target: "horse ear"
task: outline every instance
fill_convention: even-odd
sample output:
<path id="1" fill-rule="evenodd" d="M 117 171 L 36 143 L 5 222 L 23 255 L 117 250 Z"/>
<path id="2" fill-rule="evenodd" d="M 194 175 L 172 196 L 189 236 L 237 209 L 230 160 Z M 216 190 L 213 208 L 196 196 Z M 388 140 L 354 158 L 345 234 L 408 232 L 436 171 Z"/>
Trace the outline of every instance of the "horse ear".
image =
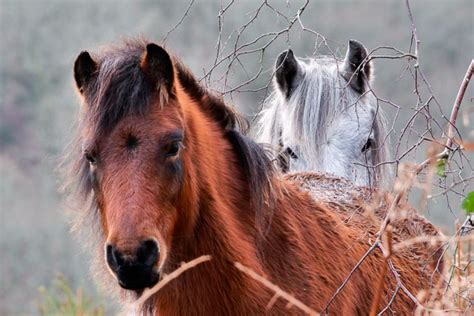
<path id="1" fill-rule="evenodd" d="M 147 76 L 151 81 L 152 85 L 158 87 L 162 84 L 164 84 L 166 88 L 168 93 L 170 93 L 173 85 L 174 73 L 172 61 L 170 55 L 162 47 L 157 45 L 153 43 L 151 43 L 146 46 L 146 51 L 144 54 L 140 65 L 142 70 Z"/>
<path id="2" fill-rule="evenodd" d="M 352 88 L 361 93 L 365 91 L 367 87 L 367 82 L 371 80 L 372 74 L 371 75 L 372 67 L 371 62 L 366 62 L 365 59 L 367 58 L 368 54 L 367 50 L 364 45 L 359 42 L 355 40 L 350 40 L 348 46 L 346 55 L 342 69 L 344 78 L 349 82 Z"/>
<path id="3" fill-rule="evenodd" d="M 74 64 L 74 76 L 77 87 L 81 93 L 83 93 L 84 87 L 90 80 L 96 71 L 97 71 L 98 67 L 97 63 L 95 62 L 87 51 L 82 51 L 78 56 Z"/>
<path id="4" fill-rule="evenodd" d="M 295 85 L 295 82 L 300 73 L 299 65 L 291 49 L 283 52 L 278 56 L 275 66 L 275 75 L 276 83 L 279 89 L 284 93 L 286 97 L 290 96 Z"/>

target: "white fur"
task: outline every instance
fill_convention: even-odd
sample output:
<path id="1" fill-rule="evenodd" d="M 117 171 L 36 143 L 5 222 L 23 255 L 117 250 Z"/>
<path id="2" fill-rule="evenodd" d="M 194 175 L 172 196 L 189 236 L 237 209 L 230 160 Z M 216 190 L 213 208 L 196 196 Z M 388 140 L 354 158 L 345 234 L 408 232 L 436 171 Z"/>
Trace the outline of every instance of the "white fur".
<path id="1" fill-rule="evenodd" d="M 362 95 L 351 88 L 341 74 L 342 64 L 329 57 L 319 57 L 310 59 L 297 59 L 301 74 L 296 79 L 294 89 L 288 99 L 275 83 L 275 89 L 265 103 L 264 110 L 260 113 L 256 135 L 257 141 L 270 144 L 282 151 L 289 147 L 297 155 L 296 159 L 290 158 L 289 171 L 294 172 L 305 171 L 326 172 L 352 180 L 355 184 L 367 186 L 386 186 L 390 180 L 387 164 L 374 169 L 366 167 L 375 165 L 388 160 L 389 144 L 386 140 L 385 124 L 380 108 L 377 112 L 377 100 L 371 92 L 367 92 Z M 361 152 L 369 137 L 375 141 L 374 151 Z"/>

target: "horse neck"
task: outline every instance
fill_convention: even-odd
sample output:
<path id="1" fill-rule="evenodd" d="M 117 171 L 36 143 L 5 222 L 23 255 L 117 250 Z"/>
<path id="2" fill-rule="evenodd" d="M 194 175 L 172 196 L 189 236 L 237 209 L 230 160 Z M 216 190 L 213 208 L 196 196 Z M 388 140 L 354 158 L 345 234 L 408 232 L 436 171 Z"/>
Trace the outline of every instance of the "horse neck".
<path id="1" fill-rule="evenodd" d="M 250 202 L 251 194 L 235 151 L 225 134 L 225 130 L 205 114 L 197 103 L 183 95 L 178 97 L 184 105 L 183 110 L 186 123 L 186 135 L 193 138 L 186 149 L 193 163 L 183 169 L 193 166 L 187 182 L 193 183 L 197 199 L 188 203 L 188 212 L 194 214 L 193 228 L 185 234 L 174 236 L 163 272 L 168 274 L 178 268 L 183 261 L 187 262 L 203 255 L 210 255 L 212 259 L 186 271 L 157 293 L 153 301 L 153 308 L 159 315 L 178 314 L 224 314 L 247 315 L 261 314 L 272 297 L 273 293 L 235 267 L 237 261 L 291 293 L 311 287 L 308 275 L 313 275 L 317 266 L 330 267 L 334 258 L 344 258 L 345 245 L 351 237 L 333 227 L 338 227 L 335 215 L 315 204 L 309 195 L 298 191 L 296 186 L 275 180 L 273 190 L 281 190 L 274 202 L 271 224 L 263 237 L 256 227 L 255 213 Z M 320 308 L 330 295 L 330 287 L 311 291 L 303 291 L 299 297 L 304 301 L 313 302 L 315 307 Z M 334 257 L 318 256 L 326 250 L 328 245 L 334 245 Z M 324 268 L 318 274 L 331 281 L 334 271 Z M 285 310 L 285 302 L 281 300 L 273 307 L 277 310 Z M 271 212 L 267 205 L 262 212 Z M 346 260 L 347 271 L 352 263 Z M 220 297 L 217 305 L 215 295 Z"/>
<path id="2" fill-rule="evenodd" d="M 238 261 L 263 275 L 263 270 L 258 261 L 255 246 L 255 213 L 251 212 L 248 184 L 243 176 L 239 162 L 230 143 L 225 137 L 225 131 L 202 112 L 198 104 L 192 100 L 184 93 L 177 93 L 183 108 L 183 113 L 186 123 L 186 135 L 193 140 L 185 147 L 190 156 L 188 165 L 184 167 L 189 173 L 185 182 L 190 186 L 184 199 L 194 195 L 194 199 L 186 202 L 187 212 L 193 223 L 185 225 L 187 229 L 176 233 L 172 244 L 165 273 L 171 272 L 180 266 L 181 262 L 187 262 L 203 255 L 211 255 L 212 260 L 186 272 L 158 294 L 157 305 L 158 309 L 166 315 L 166 311 L 183 310 L 184 306 L 189 306 L 191 314 L 202 308 L 202 315 L 223 306 L 230 308 L 236 304 L 242 307 L 242 300 L 249 301 L 261 299 L 265 302 L 272 298 L 265 292 L 264 299 L 255 281 L 236 270 L 233 263 Z M 218 307 L 213 305 L 213 296 L 219 292 L 223 303 Z M 250 303 L 247 312 L 256 312 Z M 192 288 L 186 287 L 185 284 L 193 284 Z M 255 302 L 254 307 L 260 304 Z M 194 304 L 189 302 L 200 302 Z"/>
<path id="3" fill-rule="evenodd" d="M 189 200 L 185 207 L 189 209 L 189 213 L 194 213 L 195 221 L 191 224 L 195 228 L 199 221 L 209 220 L 207 229 L 213 230 L 213 221 L 219 221 L 224 223 L 218 223 L 217 231 L 226 228 L 225 223 L 240 224 L 233 230 L 239 230 L 254 226 L 255 213 L 251 212 L 249 185 L 243 174 L 239 161 L 230 142 L 225 135 L 226 131 L 203 112 L 199 104 L 191 99 L 185 92 L 178 92 L 180 102 L 186 104 L 183 109 L 186 125 L 186 136 L 193 139 L 186 145 L 190 152 L 188 163 L 185 169 L 189 170 L 187 183 L 194 187 L 189 187 L 183 199 L 188 199 L 189 191 L 194 192 L 194 199 Z M 200 209 L 195 209 L 198 204 Z"/>

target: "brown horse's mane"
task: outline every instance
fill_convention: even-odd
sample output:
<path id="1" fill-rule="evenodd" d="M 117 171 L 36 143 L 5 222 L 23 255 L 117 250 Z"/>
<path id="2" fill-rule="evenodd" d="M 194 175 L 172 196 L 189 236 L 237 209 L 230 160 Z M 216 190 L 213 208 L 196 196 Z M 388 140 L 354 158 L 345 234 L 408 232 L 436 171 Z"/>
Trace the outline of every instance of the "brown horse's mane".
<path id="1" fill-rule="evenodd" d="M 275 173 L 274 165 L 271 161 L 271 153 L 266 151 L 261 146 L 245 135 L 246 134 L 248 125 L 244 118 L 237 114 L 231 107 L 227 106 L 223 99 L 212 93 L 201 85 L 190 71 L 180 61 L 176 61 L 175 66 L 180 84 L 186 92 L 201 108 L 212 120 L 218 123 L 225 132 L 226 137 L 232 145 L 235 151 L 245 175 L 250 188 L 257 193 L 252 202 L 253 206 L 257 212 L 257 223 L 264 225 L 259 228 L 265 229 L 269 219 L 268 209 L 265 215 L 259 212 L 265 203 L 270 204 L 273 199 L 272 178 Z"/>
<path id="2" fill-rule="evenodd" d="M 93 195 L 93 181 L 89 169 L 89 165 L 82 152 L 84 143 L 87 137 L 97 138 L 107 134 L 111 130 L 124 118 L 130 116 L 144 116 L 148 114 L 154 104 L 152 100 L 158 95 L 159 100 L 165 100 L 169 97 L 163 89 L 156 90 L 156 87 L 152 87 L 140 67 L 140 63 L 148 41 L 141 39 L 126 39 L 121 44 L 108 46 L 92 56 L 99 66 L 95 75 L 86 85 L 83 89 L 83 96 L 89 110 L 82 112 L 78 130 L 83 134 L 78 134 L 68 148 L 64 165 L 66 182 L 64 187 L 69 194 L 78 193 L 77 200 L 82 201 L 90 201 L 84 216 L 90 215 L 88 221 L 90 226 L 98 222 L 97 213 L 97 207 Z M 248 124 L 231 107 L 227 106 L 223 99 L 202 86 L 190 71 L 177 58 L 172 57 L 177 78 L 184 90 L 200 107 L 205 114 L 222 128 L 225 136 L 233 146 L 250 188 L 254 191 L 252 204 L 255 210 L 258 223 L 268 223 L 269 215 L 268 208 L 264 215 L 259 211 L 264 204 L 269 204 L 273 199 L 272 180 L 274 173 L 274 168 L 269 153 L 256 143 L 245 135 Z M 79 222 L 77 226 L 82 226 Z"/>
<path id="3" fill-rule="evenodd" d="M 106 48 L 93 56 L 99 67 L 97 75 L 90 80 L 84 89 L 86 102 L 91 106 L 92 111 L 89 111 L 89 124 L 94 124 L 93 129 L 97 132 L 105 132 L 111 129 L 123 118 L 130 115 L 146 115 L 153 104 L 151 101 L 155 93 L 160 94 L 160 99 L 168 99 L 166 93 L 161 89 L 156 92 L 156 88 L 150 84 L 140 66 L 142 56 L 148 42 L 142 39 L 127 39 L 120 45 L 114 45 Z M 199 83 L 191 72 L 177 58 L 173 57 L 174 66 L 180 83 L 188 95 L 200 105 L 202 110 L 225 129 L 230 130 L 238 128 L 244 131 L 247 125 L 244 119 L 237 114 L 233 109 L 226 105 L 222 98 L 210 92 Z M 118 104 L 117 100 L 122 100 Z"/>

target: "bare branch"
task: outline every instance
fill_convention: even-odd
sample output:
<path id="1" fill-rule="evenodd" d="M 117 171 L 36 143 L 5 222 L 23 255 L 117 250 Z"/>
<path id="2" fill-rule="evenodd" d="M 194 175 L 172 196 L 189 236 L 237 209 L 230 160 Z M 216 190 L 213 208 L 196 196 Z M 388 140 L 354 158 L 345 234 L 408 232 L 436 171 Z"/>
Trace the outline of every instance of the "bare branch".
<path id="1" fill-rule="evenodd" d="M 312 309 L 297 299 L 269 281 L 265 278 L 259 275 L 252 270 L 244 266 L 238 262 L 233 263 L 237 269 L 248 275 L 263 285 L 267 288 L 273 291 L 275 294 L 274 296 L 267 306 L 271 307 L 277 299 L 274 297 L 280 297 L 284 299 L 304 312 L 309 315 L 320 315 L 316 311 Z"/>
<path id="2" fill-rule="evenodd" d="M 195 0 L 191 0 L 185 12 L 181 18 L 176 25 L 171 28 L 162 39 L 161 42 L 165 43 L 167 40 L 170 34 L 175 30 L 182 24 L 184 20 L 187 16 L 190 10 L 193 5 Z"/>
<path id="3" fill-rule="evenodd" d="M 132 310 L 136 311 L 141 309 L 142 305 L 153 295 L 156 293 L 170 282 L 178 277 L 183 273 L 188 270 L 204 262 L 211 260 L 211 256 L 207 255 L 203 255 L 186 263 L 182 263 L 181 267 L 169 274 L 164 276 L 161 281 L 151 288 L 145 290 L 138 300 L 133 303 Z"/>
<path id="4" fill-rule="evenodd" d="M 375 296 L 372 302 L 372 304 L 370 312 L 370 316 L 375 316 L 377 313 L 377 309 L 379 305 L 382 298 L 384 283 L 386 275 L 388 264 L 388 260 L 392 254 L 392 234 L 391 230 L 387 230 L 386 233 L 388 247 L 387 248 L 388 250 L 386 254 L 384 254 L 384 260 L 382 266 L 382 271 L 380 272 L 379 279 L 377 284 L 377 288 L 375 292 Z"/>
<path id="5" fill-rule="evenodd" d="M 460 107 L 474 70 L 474 60 L 472 60 L 467 70 L 458 92 L 450 117 L 448 131 L 447 135 L 448 139 L 446 145 L 447 149 L 451 147 L 453 143 L 454 133 L 455 128 L 459 110 Z"/>
<path id="6" fill-rule="evenodd" d="M 420 61 L 420 41 L 410 1 L 405 0 L 410 26 L 408 49 L 389 46 L 378 46 L 370 51 L 360 67 L 371 61 L 390 60 L 394 63 L 404 63 L 398 80 L 407 79 L 412 81 L 414 102 L 408 105 L 388 100 L 381 95 L 369 84 L 369 93 L 374 95 L 381 112 L 386 107 L 395 113 L 391 118 L 384 144 L 396 135 L 395 154 L 390 160 L 379 163 L 374 166 L 366 165 L 367 168 L 377 168 L 381 166 L 391 164 L 397 167 L 404 166 L 406 161 L 417 161 L 421 151 L 428 145 L 431 150 L 426 160 L 418 164 L 412 164 L 409 170 L 413 176 L 411 180 L 405 183 L 397 183 L 392 200 L 382 221 L 376 238 L 367 251 L 360 259 L 326 305 L 325 312 L 350 279 L 360 265 L 375 248 L 383 249 L 382 239 L 391 220 L 398 216 L 396 212 L 401 201 L 407 199 L 412 187 L 422 187 L 425 200 L 443 198 L 454 218 L 457 216 L 449 196 L 463 196 L 474 180 L 473 167 L 465 152 L 468 142 L 463 142 L 456 128 L 456 124 L 462 101 L 472 75 L 473 61 L 467 71 L 456 98 L 449 117 L 445 115 L 446 111 L 436 97 L 433 89 L 423 71 Z M 293 34 L 309 36 L 314 40 L 314 52 L 322 46 L 337 63 L 342 60 L 331 46 L 339 45 L 316 30 L 308 29 L 301 16 L 311 2 L 307 0 L 297 8 L 293 8 L 287 3 L 288 14 L 277 5 L 266 0 L 258 1 L 248 14 L 242 24 L 230 32 L 224 23 L 237 2 L 233 0 L 228 0 L 221 7 L 217 16 L 218 35 L 210 66 L 203 69 L 202 81 L 212 89 L 224 95 L 232 100 L 236 94 L 261 92 L 266 97 L 269 93 L 273 75 L 271 69 L 266 69 L 264 63 L 273 47 L 283 41 L 290 48 L 294 42 Z M 425 236 L 420 236 L 415 239 L 407 240 L 394 245 L 394 252 L 399 251 L 416 243 L 447 242 L 445 250 L 452 245 L 448 242 L 452 237 L 437 238 Z M 283 25 L 254 34 L 251 29 L 258 24 L 266 13 L 274 15 Z M 391 299 L 380 313 L 388 310 L 398 293 L 407 291 L 396 271 L 391 260 L 387 260 L 388 265 L 397 280 Z M 442 159 L 446 164 L 445 177 L 433 177 L 435 165 Z M 183 22 L 193 6 L 194 0 L 192 0 L 178 23 L 165 35 L 164 40 Z M 270 309 L 280 296 L 276 291 L 274 296 L 267 305 Z M 408 294 L 418 306 L 422 306 L 412 293 Z M 246 60 L 253 58 L 254 64 L 246 65 Z M 242 75 L 236 79 L 230 77 L 237 72 Z M 468 242 L 470 238 L 460 236 L 460 240 Z M 463 233 L 470 231 L 467 225 Z M 263 107 L 263 99 L 258 105 Z"/>
<path id="7" fill-rule="evenodd" d="M 328 314 L 328 309 L 331 303 L 335 300 L 337 296 L 343 289 L 349 281 L 352 276 L 355 272 L 368 256 L 379 244 L 380 240 L 377 240 L 366 252 L 359 260 L 356 265 L 355 265 L 341 285 L 336 291 L 330 299 L 323 310 L 324 314 Z"/>

